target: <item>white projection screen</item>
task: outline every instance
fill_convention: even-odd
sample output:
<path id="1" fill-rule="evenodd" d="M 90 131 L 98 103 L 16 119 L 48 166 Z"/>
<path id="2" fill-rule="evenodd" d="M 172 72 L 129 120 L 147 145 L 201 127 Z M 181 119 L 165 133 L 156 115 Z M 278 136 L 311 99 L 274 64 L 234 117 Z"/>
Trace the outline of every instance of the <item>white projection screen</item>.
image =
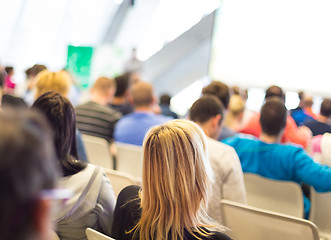
<path id="1" fill-rule="evenodd" d="M 318 95 L 331 97 L 331 0 L 223 0 L 217 16 L 215 27 L 210 73 L 213 78 L 223 81 L 231 86 L 236 85 L 247 88 L 253 87 L 265 88 L 272 84 L 276 84 L 288 91 L 303 90 Z"/>

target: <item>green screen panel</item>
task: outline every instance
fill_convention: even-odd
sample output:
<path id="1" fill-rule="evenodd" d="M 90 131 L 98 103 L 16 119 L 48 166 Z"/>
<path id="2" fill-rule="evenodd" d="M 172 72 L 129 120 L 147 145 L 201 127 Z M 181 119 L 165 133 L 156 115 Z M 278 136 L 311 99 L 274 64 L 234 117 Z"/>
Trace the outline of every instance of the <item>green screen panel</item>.
<path id="1" fill-rule="evenodd" d="M 86 47 L 68 45 L 67 65 L 67 69 L 73 76 L 81 88 L 85 89 L 89 87 L 90 85 L 91 66 L 92 60 L 93 51 L 93 47 Z"/>

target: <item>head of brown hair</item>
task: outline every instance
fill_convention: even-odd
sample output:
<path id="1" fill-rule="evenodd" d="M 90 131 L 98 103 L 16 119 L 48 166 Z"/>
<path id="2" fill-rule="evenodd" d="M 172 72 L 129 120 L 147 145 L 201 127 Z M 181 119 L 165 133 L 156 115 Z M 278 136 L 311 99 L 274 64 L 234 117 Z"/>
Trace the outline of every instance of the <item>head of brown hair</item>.
<path id="1" fill-rule="evenodd" d="M 153 90 L 153 86 L 151 84 L 144 82 L 138 82 L 133 85 L 131 89 L 131 94 L 134 106 L 136 107 L 147 106 L 152 105 L 154 100 Z"/>
<path id="2" fill-rule="evenodd" d="M 114 89 L 114 93 L 116 89 L 116 84 L 114 80 L 110 78 L 106 77 L 99 77 L 92 86 L 91 91 L 99 92 L 98 93 L 103 95 L 107 95 L 110 90 L 113 89 Z"/>

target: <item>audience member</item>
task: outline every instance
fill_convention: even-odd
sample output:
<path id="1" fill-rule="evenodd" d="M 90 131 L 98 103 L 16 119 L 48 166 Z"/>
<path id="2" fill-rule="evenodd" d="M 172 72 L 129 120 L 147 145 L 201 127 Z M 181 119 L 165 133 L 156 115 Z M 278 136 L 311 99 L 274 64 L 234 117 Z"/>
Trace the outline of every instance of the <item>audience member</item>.
<path id="1" fill-rule="evenodd" d="M 47 92 L 52 91 L 60 93 L 63 96 L 67 97 L 67 95 L 69 91 L 70 85 L 70 81 L 65 73 L 61 71 L 55 72 L 51 72 L 47 70 L 45 70 L 40 72 L 37 76 L 36 82 L 36 86 L 35 99 Z"/>
<path id="2" fill-rule="evenodd" d="M 211 217 L 221 223 L 223 222 L 219 199 L 225 199 L 246 204 L 246 193 L 243 178 L 243 174 L 238 156 L 233 148 L 218 141 L 217 140 L 221 132 L 223 116 L 223 107 L 219 99 L 213 96 L 205 95 L 196 101 L 192 106 L 189 113 L 190 119 L 199 125 L 203 130 L 207 136 L 208 151 L 208 155 L 215 177 L 215 182 L 212 186 L 212 193 L 208 201 L 208 212 Z"/>
<path id="3" fill-rule="evenodd" d="M 312 95 L 304 94 L 304 104 L 305 102 L 304 110 L 307 115 L 314 119 L 318 118 L 317 117 L 317 115 L 313 112 L 312 107 L 314 103 L 313 101 L 313 97 Z"/>
<path id="4" fill-rule="evenodd" d="M 161 114 L 165 116 L 169 116 L 175 119 L 179 118 L 178 117 L 178 115 L 170 109 L 170 107 L 171 97 L 167 94 L 162 94 L 160 98 L 160 103 L 159 103 L 161 110 Z"/>
<path id="5" fill-rule="evenodd" d="M 245 108 L 245 103 L 243 99 L 240 95 L 235 94 L 230 97 L 229 105 L 228 108 L 228 112 L 224 120 L 224 126 L 228 127 L 230 129 L 235 132 L 239 132 L 241 130 L 242 126 L 242 121 L 244 116 Z"/>
<path id="6" fill-rule="evenodd" d="M 314 119 L 313 117 L 309 115 L 305 108 L 306 108 L 307 104 L 311 104 L 312 106 L 312 97 L 308 95 L 308 96 L 302 91 L 301 90 L 298 94 L 298 96 L 300 100 L 298 107 L 290 111 L 292 117 L 298 126 L 302 126 L 303 125 L 305 121 Z"/>
<path id="7" fill-rule="evenodd" d="M 144 152 L 142 189 L 137 186 L 129 186 L 120 192 L 116 205 L 114 215 L 115 220 L 112 231 L 112 237 L 116 239 L 153 239 L 158 240 L 165 239 L 180 240 L 206 239 L 216 240 L 231 239 L 219 230 L 223 229 L 211 221 L 205 211 L 208 200 L 207 198 L 212 178 L 212 170 L 206 156 L 206 141 L 205 136 L 200 128 L 192 122 L 187 120 L 174 120 L 165 124 L 152 128 L 146 135 L 143 146 Z"/>
<path id="8" fill-rule="evenodd" d="M 55 72 L 51 72 L 47 70 L 43 70 L 36 76 L 35 99 L 47 92 L 53 91 L 58 93 L 65 97 L 68 95 L 70 87 L 70 81 L 69 77 L 65 72 L 61 71 Z M 79 159 L 87 162 L 87 157 L 81 135 L 78 130 L 77 128 L 76 131 L 76 141 L 78 152 Z"/>
<path id="9" fill-rule="evenodd" d="M 283 136 L 281 141 L 284 143 L 291 142 L 300 145 L 305 148 L 307 148 L 312 136 L 312 134 L 308 127 L 302 126 L 298 128 L 293 118 L 289 115 L 287 118 L 287 122 Z M 260 115 L 255 113 L 248 122 L 243 128 L 240 132 L 247 134 L 250 134 L 254 136 L 259 137 L 261 132 L 261 126 L 259 121 Z M 266 90 L 265 101 L 271 97 L 278 97 L 281 101 L 285 103 L 285 95 L 283 91 L 280 87 L 273 85 Z"/>
<path id="10" fill-rule="evenodd" d="M 0 205 L 1 209 L 0 220 L 0 225 L 1 239 L 20 240 L 47 240 L 51 239 L 51 231 L 52 226 L 51 222 L 52 216 L 53 200 L 60 197 L 50 193 L 54 193 L 55 183 L 58 177 L 58 170 L 55 163 L 53 145 L 50 132 L 44 119 L 38 114 L 30 112 L 7 112 L 0 112 L 0 153 L 1 157 L 0 166 L 0 180 L 1 190 Z"/>
<path id="11" fill-rule="evenodd" d="M 312 119 L 305 122 L 304 125 L 308 127 L 312 132 L 313 136 L 325 134 L 323 133 L 331 133 L 331 127 L 328 123 L 329 120 L 331 116 L 331 99 L 324 99 L 322 103 L 321 102 L 320 113 L 316 120 Z"/>
<path id="12" fill-rule="evenodd" d="M 28 106 L 24 100 L 22 98 L 18 97 L 9 94 L 5 94 L 2 96 L 1 105 L 3 109 L 8 108 L 23 109 L 27 109 L 28 107 Z"/>
<path id="13" fill-rule="evenodd" d="M 297 182 L 299 184 L 306 184 L 314 187 L 317 192 L 322 192 L 331 191 L 331 170 L 329 167 L 315 163 L 302 148 L 294 145 L 284 145 L 279 143 L 286 125 L 287 115 L 287 110 L 283 102 L 278 98 L 271 98 L 266 101 L 261 110 L 260 119 L 262 130 L 260 139 L 236 137 L 223 140 L 225 143 L 235 148 L 241 162 L 243 171 L 258 174 L 265 177 L 273 179 Z M 305 197 L 305 215 L 307 218 L 309 211 L 309 200 Z"/>
<path id="14" fill-rule="evenodd" d="M 26 74 L 27 88 L 26 90 L 29 91 L 33 90 L 35 86 L 36 81 L 36 77 L 41 71 L 46 70 L 47 70 L 47 67 L 43 65 L 39 64 L 36 64 L 26 70 L 25 73 Z"/>
<path id="15" fill-rule="evenodd" d="M 5 69 L 6 75 L 4 80 L 4 84 L 3 89 L 4 87 L 4 92 L 10 94 L 14 94 L 14 92 L 16 85 L 13 79 L 14 72 L 14 68 L 10 66 L 6 66 Z"/>
<path id="16" fill-rule="evenodd" d="M 116 84 L 116 89 L 114 97 L 111 102 L 110 106 L 114 109 L 122 113 L 123 116 L 133 112 L 133 107 L 129 102 L 129 93 L 130 81 L 131 73 L 127 73 L 114 78 L 116 79 L 115 80 Z"/>
<path id="17" fill-rule="evenodd" d="M 74 109 L 69 100 L 57 93 L 53 92 L 48 92 L 38 98 L 34 103 L 32 108 L 44 113 L 53 130 L 54 138 L 54 143 L 58 160 L 58 164 L 62 169 L 63 175 L 58 184 L 63 188 L 72 190 L 74 194 L 66 203 L 64 207 L 58 210 L 54 219 L 57 225 L 57 233 L 62 240 L 86 239 L 85 230 L 88 226 L 109 235 L 110 234 L 113 218 L 113 212 L 115 204 L 115 196 L 111 185 L 102 168 L 78 160 L 77 151 L 75 142 L 76 122 Z"/>
<path id="18" fill-rule="evenodd" d="M 122 117 L 121 113 L 116 111 L 108 106 L 108 105 L 113 97 L 116 87 L 114 80 L 106 77 L 99 77 L 95 82 L 90 91 L 90 101 L 76 107 L 77 121 L 77 126 L 82 133 L 102 138 L 106 140 L 110 143 L 113 143 L 114 137 L 113 138 L 115 124 Z"/>
<path id="19" fill-rule="evenodd" d="M 230 97 L 230 92 L 229 87 L 225 84 L 219 81 L 212 81 L 209 85 L 202 89 L 202 93 L 203 95 L 208 94 L 213 95 L 219 98 L 223 105 L 226 111 L 225 112 L 227 111 Z M 227 127 L 223 125 L 221 135 L 219 136 L 219 140 L 221 140 L 226 138 L 235 136 L 236 133 Z M 226 112 L 224 115 L 226 116 Z"/>
<path id="20" fill-rule="evenodd" d="M 156 99 L 153 93 L 153 88 L 151 84 L 143 82 L 138 82 L 131 87 L 131 93 L 132 101 L 134 108 L 134 112 L 127 115 L 120 119 L 116 125 L 114 134 L 115 138 L 115 141 L 125 143 L 141 146 L 143 142 L 144 137 L 148 130 L 152 127 L 166 122 L 167 121 L 171 120 L 171 118 L 166 116 L 158 115 L 153 112 L 153 107 L 156 102 Z"/>
<path id="21" fill-rule="evenodd" d="M 43 65 L 37 64 L 36 64 L 29 68 L 25 71 L 26 75 L 26 88 L 24 96 L 24 100 L 30 105 L 32 105 L 34 101 L 35 97 L 35 87 L 37 78 L 36 76 L 41 72 L 44 70 L 47 70 L 47 67 Z"/>

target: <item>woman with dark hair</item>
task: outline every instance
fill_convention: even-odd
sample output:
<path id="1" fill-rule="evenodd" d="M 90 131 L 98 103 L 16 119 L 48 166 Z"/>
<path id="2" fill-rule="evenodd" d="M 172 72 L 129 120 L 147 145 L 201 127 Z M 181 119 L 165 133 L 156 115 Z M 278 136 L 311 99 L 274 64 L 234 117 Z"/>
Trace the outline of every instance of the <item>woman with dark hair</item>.
<path id="1" fill-rule="evenodd" d="M 55 92 L 49 92 L 40 96 L 34 103 L 32 108 L 44 113 L 54 133 L 54 143 L 58 159 L 58 163 L 63 172 L 63 178 L 59 181 L 60 186 L 67 189 L 71 189 L 74 193 L 73 197 L 68 200 L 66 205 L 57 213 L 56 221 L 57 225 L 57 233 L 62 240 L 68 239 L 72 240 L 77 239 L 86 239 L 85 230 L 88 226 L 109 235 L 111 229 L 115 199 L 114 193 L 111 185 L 103 170 L 99 167 L 78 160 L 75 135 L 76 129 L 76 118 L 73 106 L 68 99 Z"/>

